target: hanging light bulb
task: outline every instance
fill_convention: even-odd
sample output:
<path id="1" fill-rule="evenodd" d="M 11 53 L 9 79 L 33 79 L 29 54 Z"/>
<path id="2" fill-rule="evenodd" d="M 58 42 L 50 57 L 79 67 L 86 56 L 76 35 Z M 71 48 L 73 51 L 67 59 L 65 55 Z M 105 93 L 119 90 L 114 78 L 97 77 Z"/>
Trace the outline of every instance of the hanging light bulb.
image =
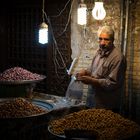
<path id="1" fill-rule="evenodd" d="M 95 5 L 92 11 L 92 16 L 97 20 L 103 20 L 105 18 L 106 14 L 106 12 L 103 6 L 103 2 L 95 2 Z"/>
<path id="2" fill-rule="evenodd" d="M 86 14 L 87 10 L 86 4 L 84 4 L 83 0 L 81 0 L 81 4 L 80 2 L 77 12 L 78 13 L 77 18 L 77 23 L 81 25 L 86 25 L 87 21 L 87 12 Z"/>
<path id="3" fill-rule="evenodd" d="M 39 43 L 44 44 L 48 43 L 48 26 L 45 22 L 45 20 L 44 13 L 45 15 L 44 8 L 44 0 L 43 0 L 43 4 L 42 15 L 43 22 L 41 24 L 39 30 Z"/>
<path id="4" fill-rule="evenodd" d="M 44 44 L 48 43 L 48 25 L 44 22 L 40 25 L 39 34 L 39 43 Z"/>

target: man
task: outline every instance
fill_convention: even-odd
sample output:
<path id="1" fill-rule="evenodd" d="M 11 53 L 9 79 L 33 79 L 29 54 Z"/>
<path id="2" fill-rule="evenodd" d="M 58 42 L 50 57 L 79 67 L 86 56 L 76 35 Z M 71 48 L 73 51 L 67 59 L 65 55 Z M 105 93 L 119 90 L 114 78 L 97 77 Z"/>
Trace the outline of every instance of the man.
<path id="1" fill-rule="evenodd" d="M 120 107 L 121 99 L 122 88 L 125 76 L 126 64 L 125 58 L 124 57 L 120 50 L 114 46 L 113 41 L 114 43 L 114 32 L 112 28 L 108 26 L 104 26 L 98 30 L 99 46 L 99 48 L 95 54 L 95 55 L 92 61 L 91 67 L 85 70 L 82 70 L 76 74 L 76 76 L 77 80 L 89 85 L 88 93 L 87 98 L 88 96 L 87 103 L 89 107 L 103 108 L 110 109 L 114 111 L 118 112 Z M 92 101 L 95 103 L 88 103 Z"/>

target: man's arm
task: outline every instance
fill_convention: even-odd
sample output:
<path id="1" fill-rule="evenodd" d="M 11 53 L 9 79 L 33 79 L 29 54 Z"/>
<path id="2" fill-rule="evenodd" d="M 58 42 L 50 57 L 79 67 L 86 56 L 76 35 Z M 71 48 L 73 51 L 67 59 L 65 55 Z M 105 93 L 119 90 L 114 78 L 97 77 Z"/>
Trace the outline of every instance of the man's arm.
<path id="1" fill-rule="evenodd" d="M 122 62 L 119 62 L 113 66 L 111 71 L 109 75 L 107 76 L 109 77 L 103 78 L 98 78 L 98 79 L 93 76 L 88 75 L 84 75 L 77 77 L 77 80 L 81 81 L 86 84 L 90 84 L 94 86 L 95 87 L 100 87 L 106 90 L 111 90 L 116 88 L 121 85 L 124 79 L 125 73 L 125 65 L 124 61 L 120 61 Z"/>

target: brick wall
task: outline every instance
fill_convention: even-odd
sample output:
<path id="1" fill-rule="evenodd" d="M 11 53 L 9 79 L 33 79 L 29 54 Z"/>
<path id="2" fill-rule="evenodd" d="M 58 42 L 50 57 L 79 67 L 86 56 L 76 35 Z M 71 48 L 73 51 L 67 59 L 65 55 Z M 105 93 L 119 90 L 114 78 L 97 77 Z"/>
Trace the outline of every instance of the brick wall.
<path id="1" fill-rule="evenodd" d="M 109 25 L 115 30 L 115 45 L 116 47 L 120 47 L 120 7 L 119 0 L 111 1 L 112 0 L 106 1 L 104 0 L 104 7 L 106 11 L 107 15 L 104 20 L 99 21 L 95 20 L 92 16 L 91 11 L 88 12 L 87 17 L 87 23 L 86 27 L 78 25 L 77 24 L 77 9 L 78 5 L 77 0 L 74 0 L 73 8 L 72 13 L 71 32 L 71 41 L 72 55 L 72 59 L 76 57 L 78 58 L 78 60 L 74 68 L 73 72 L 74 74 L 81 69 L 89 67 L 91 63 L 93 57 L 95 53 L 95 51 L 98 47 L 98 42 L 97 31 L 100 26 Z M 90 2 L 85 0 L 85 2 L 87 5 L 87 7 L 94 6 L 94 2 L 90 3 L 91 1 Z M 84 85 L 84 96 L 86 96 L 87 90 L 87 85 Z"/>
<path id="2" fill-rule="evenodd" d="M 129 20 L 128 38 L 127 55 L 127 61 L 128 67 L 127 65 L 126 82 L 126 100 L 127 100 L 129 116 L 133 119 L 134 119 L 140 123 L 140 7 L 140 1 L 134 0 L 136 1 L 131 1 L 130 7 Z"/>
<path id="3" fill-rule="evenodd" d="M 103 25 L 110 25 L 114 28 L 115 32 L 115 45 L 116 47 L 120 47 L 120 43 L 121 29 L 121 5 L 120 0 L 113 0 L 115 1 L 110 0 L 106 1 L 104 0 L 104 6 L 107 14 L 104 20 L 100 21 L 98 21 L 92 18 L 91 13 L 88 14 L 88 22 L 86 28 L 82 27 L 84 26 L 77 25 L 77 15 L 76 10 L 78 5 L 77 0 L 75 0 L 74 3 L 72 13 L 71 34 L 71 38 L 72 58 L 78 57 L 78 61 L 75 67 L 73 73 L 83 68 L 85 68 L 91 64 L 91 61 L 94 55 L 95 50 L 98 48 L 98 42 L 96 33 L 99 27 Z M 125 92 L 123 98 L 123 105 L 124 103 L 123 109 L 127 112 L 129 117 L 139 122 L 140 114 L 140 7 L 140 1 L 139 1 L 133 0 L 135 1 L 129 1 L 130 3 L 129 8 L 128 35 L 127 46 L 126 50 L 127 66 L 126 77 L 125 88 Z M 125 24 L 126 16 L 125 18 L 126 12 L 126 5 L 125 3 L 123 8 L 124 12 L 124 16 L 123 19 Z M 85 86 L 84 90 L 84 94 L 86 97 L 87 87 L 88 86 Z"/>

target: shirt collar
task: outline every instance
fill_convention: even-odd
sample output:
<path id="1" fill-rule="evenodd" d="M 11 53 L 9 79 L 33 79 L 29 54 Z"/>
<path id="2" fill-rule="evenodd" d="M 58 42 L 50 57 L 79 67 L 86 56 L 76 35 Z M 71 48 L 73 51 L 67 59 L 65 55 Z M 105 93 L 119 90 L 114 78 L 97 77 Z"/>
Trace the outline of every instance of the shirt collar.
<path id="1" fill-rule="evenodd" d="M 115 46 L 114 45 L 112 46 L 108 49 L 105 49 L 99 48 L 98 51 L 97 51 L 101 58 L 104 57 L 106 57 L 111 53 Z"/>

